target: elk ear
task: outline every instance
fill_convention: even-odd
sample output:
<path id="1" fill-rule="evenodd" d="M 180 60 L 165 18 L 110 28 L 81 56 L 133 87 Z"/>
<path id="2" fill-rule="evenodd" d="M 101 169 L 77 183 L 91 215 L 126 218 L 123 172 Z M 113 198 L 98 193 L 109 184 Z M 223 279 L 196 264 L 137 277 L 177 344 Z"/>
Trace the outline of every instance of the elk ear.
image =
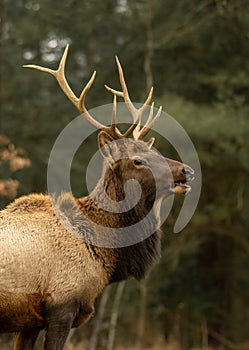
<path id="1" fill-rule="evenodd" d="M 147 141 L 147 145 L 150 149 L 151 148 L 155 140 L 155 138 L 153 137 L 151 138 Z"/>
<path id="2" fill-rule="evenodd" d="M 101 152 L 104 157 L 108 162 L 111 166 L 115 161 L 115 154 L 117 154 L 118 150 L 117 144 L 115 143 L 115 139 L 108 133 L 102 130 L 102 131 L 99 132 L 98 137 L 98 142 L 99 148 Z"/>

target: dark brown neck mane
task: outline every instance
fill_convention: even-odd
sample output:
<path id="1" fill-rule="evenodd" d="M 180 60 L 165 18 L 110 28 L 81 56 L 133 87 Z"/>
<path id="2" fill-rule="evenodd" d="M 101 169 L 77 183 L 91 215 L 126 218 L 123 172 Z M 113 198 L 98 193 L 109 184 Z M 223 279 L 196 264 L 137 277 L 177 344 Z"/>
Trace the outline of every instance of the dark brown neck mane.
<path id="1" fill-rule="evenodd" d="M 133 277 L 139 280 L 145 277 L 153 265 L 160 257 L 160 238 L 161 232 L 159 229 L 159 223 L 156 215 L 154 215 L 148 224 L 139 228 L 144 232 L 138 232 L 132 231 L 131 234 L 147 237 L 140 242 L 123 248 L 103 248 L 91 245 L 89 247 L 97 259 L 100 259 L 105 267 L 110 266 L 110 282 L 114 282 L 127 279 Z M 135 224 L 145 217 L 152 208 L 155 200 L 155 184 L 151 185 L 150 188 L 146 187 L 148 181 L 140 182 L 142 193 L 140 200 L 135 207 L 124 213 L 115 213 L 106 211 L 96 205 L 96 201 L 101 204 L 103 193 L 103 185 L 99 182 L 92 193 L 88 196 L 78 199 L 77 204 L 86 217 L 91 221 L 102 226 L 115 228 L 120 227 L 126 227 Z M 123 179 L 122 174 L 117 167 L 115 170 L 108 168 L 105 173 L 104 180 L 104 188 L 107 194 L 113 201 L 117 202 L 124 199 L 125 195 L 124 190 L 124 183 L 128 179 Z M 145 235 L 148 230 L 155 233 L 151 235 Z"/>

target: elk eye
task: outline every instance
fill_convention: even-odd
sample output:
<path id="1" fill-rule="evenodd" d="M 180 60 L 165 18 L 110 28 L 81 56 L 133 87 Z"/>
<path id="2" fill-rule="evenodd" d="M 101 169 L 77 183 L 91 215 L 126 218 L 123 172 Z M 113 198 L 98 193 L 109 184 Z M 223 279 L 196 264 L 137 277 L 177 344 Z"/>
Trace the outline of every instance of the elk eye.
<path id="1" fill-rule="evenodd" d="M 140 166 L 145 165 L 145 162 L 143 160 L 139 159 L 135 159 L 134 162 L 135 165 Z"/>

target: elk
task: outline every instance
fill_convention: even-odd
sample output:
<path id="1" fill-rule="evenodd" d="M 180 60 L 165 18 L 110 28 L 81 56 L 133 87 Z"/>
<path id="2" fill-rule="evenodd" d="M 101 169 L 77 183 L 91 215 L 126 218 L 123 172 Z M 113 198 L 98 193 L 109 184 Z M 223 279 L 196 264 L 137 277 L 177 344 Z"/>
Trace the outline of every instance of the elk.
<path id="1" fill-rule="evenodd" d="M 161 236 L 159 211 L 162 200 L 174 193 L 187 193 L 190 189 L 188 182 L 192 180 L 194 171 L 188 166 L 177 161 L 166 158 L 151 148 L 154 139 L 143 141 L 162 112 L 160 108 L 155 116 L 152 102 L 148 119 L 142 128 L 141 123 L 141 116 L 150 104 L 153 87 L 142 107 L 138 108 L 131 102 L 120 61 L 116 58 L 122 92 L 105 86 L 114 95 L 112 121 L 110 126 L 103 125 L 93 118 L 85 106 L 85 98 L 95 78 L 95 71 L 78 99 L 69 86 L 64 73 L 68 50 L 67 45 L 57 70 L 32 65 L 28 67 L 52 74 L 56 79 L 65 94 L 77 108 L 86 120 L 98 130 L 98 142 L 103 158 L 103 169 L 101 177 L 93 191 L 85 197 L 76 198 L 70 193 L 62 193 L 53 204 L 49 195 L 43 194 L 31 194 L 17 199 L 0 212 L 0 332 L 14 332 L 14 350 L 32 350 L 40 330 L 44 330 L 44 339 L 43 350 L 63 350 L 70 329 L 87 322 L 94 312 L 94 301 L 108 284 L 131 278 L 139 280 L 143 279 L 160 257 L 160 240 Z M 132 229 L 127 233 L 143 237 L 137 243 L 116 248 L 99 246 L 85 241 L 85 235 L 103 235 L 102 229 L 111 230 L 114 242 L 116 238 L 114 231 L 140 222 L 149 212 L 152 213 L 146 223 L 138 229 Z M 126 195 L 125 184 L 129 179 L 135 179 L 141 185 L 141 196 L 135 207 L 124 212 L 106 211 L 101 204 L 109 197 L 114 204 L 124 200 Z M 116 126 L 116 96 L 123 98 L 133 119 L 131 126 L 122 134 Z M 67 218 L 64 225 L 61 217 Z M 149 235 L 142 236 L 148 231 Z"/>

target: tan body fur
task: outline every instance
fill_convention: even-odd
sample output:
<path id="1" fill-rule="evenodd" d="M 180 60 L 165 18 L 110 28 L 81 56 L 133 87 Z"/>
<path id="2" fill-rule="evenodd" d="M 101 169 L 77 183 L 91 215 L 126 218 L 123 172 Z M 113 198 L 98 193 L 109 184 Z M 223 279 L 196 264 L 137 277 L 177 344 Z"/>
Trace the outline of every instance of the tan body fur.
<path id="1" fill-rule="evenodd" d="M 108 280 L 102 265 L 92 257 L 90 261 L 88 249 L 79 239 L 65 230 L 54 213 L 49 196 L 34 194 L 17 200 L 0 213 L 0 249 L 1 253 L 0 268 L 0 329 L 11 331 L 17 331 L 33 322 L 43 329 L 43 315 L 45 304 L 52 304 L 61 305 L 72 303 L 77 297 L 83 310 L 86 309 L 85 319 L 89 319 L 89 310 L 93 309 L 93 301 L 106 285 Z M 6 318 L 3 309 L 15 315 L 17 326 L 11 317 L 11 327 L 8 327 L 9 313 Z"/>

